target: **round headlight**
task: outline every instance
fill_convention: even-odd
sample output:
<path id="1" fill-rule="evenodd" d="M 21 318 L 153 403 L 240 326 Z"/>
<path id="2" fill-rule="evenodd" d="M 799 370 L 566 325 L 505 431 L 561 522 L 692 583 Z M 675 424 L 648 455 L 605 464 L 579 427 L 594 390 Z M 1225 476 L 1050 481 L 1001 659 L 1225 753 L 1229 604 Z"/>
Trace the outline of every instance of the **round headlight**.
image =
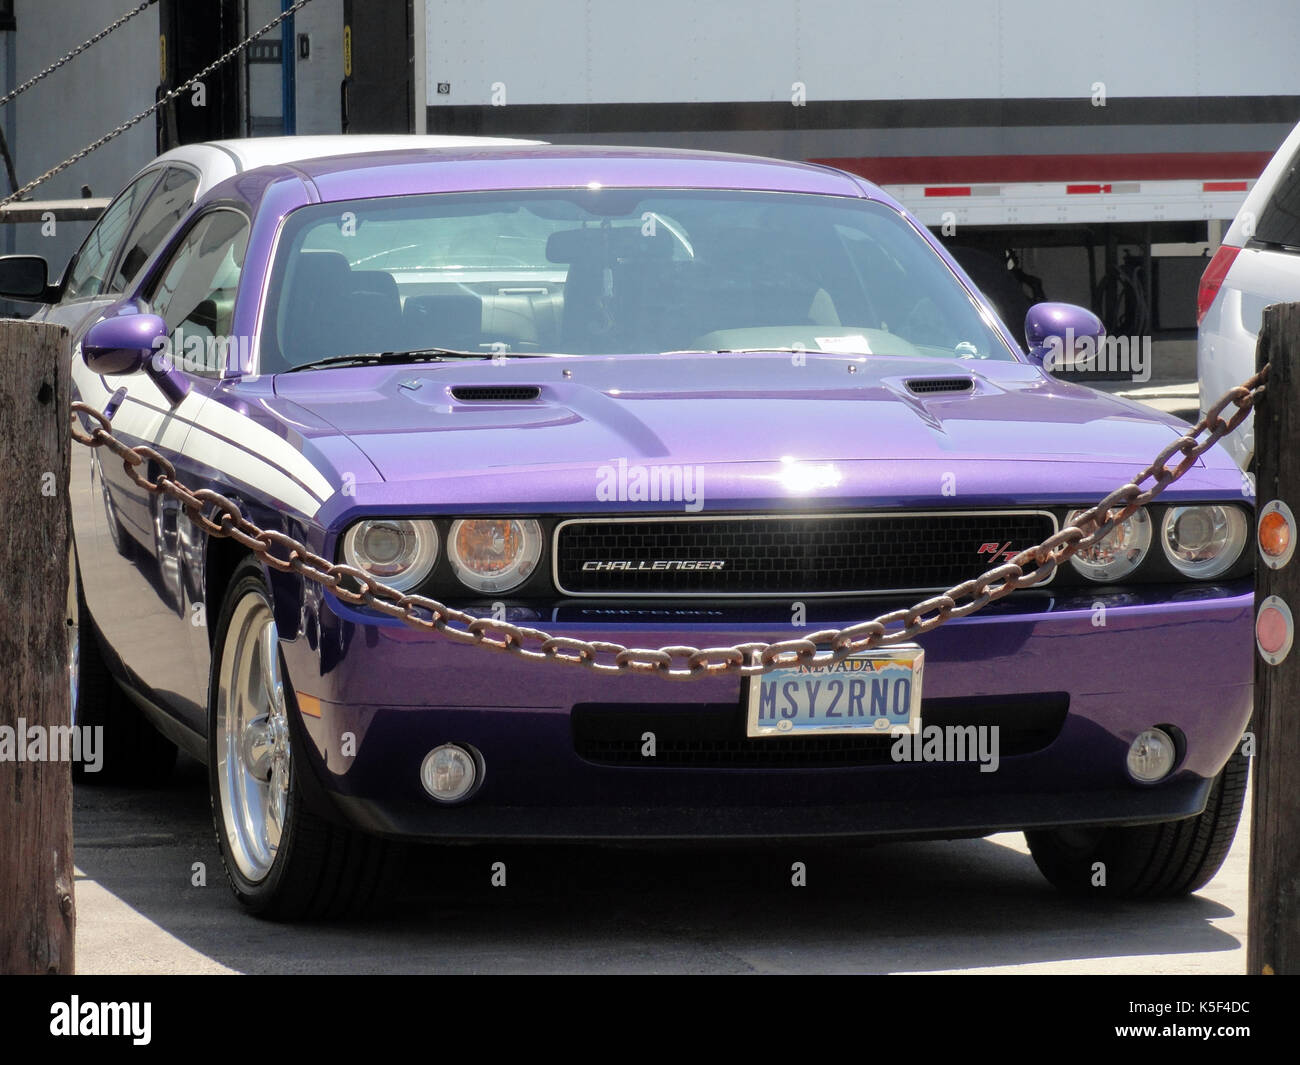
<path id="1" fill-rule="evenodd" d="M 1248 536 L 1247 520 L 1241 510 L 1232 506 L 1208 505 L 1200 506 L 1171 507 L 1166 511 L 1162 524 L 1161 538 L 1165 553 L 1171 564 L 1184 576 L 1195 578 L 1211 578 L 1228 570 L 1239 558 Z"/>
<path id="2" fill-rule="evenodd" d="M 530 519 L 467 519 L 454 521 L 449 533 L 448 556 L 459 579 L 467 586 L 479 592 L 491 593 L 507 591 L 523 583 L 534 570 L 542 550 L 542 537 L 538 522 Z"/>
<path id="3" fill-rule="evenodd" d="M 1141 508 L 1113 528 L 1103 539 L 1071 556 L 1070 561 L 1075 570 L 1090 580 L 1101 582 L 1114 582 L 1131 575 L 1141 563 L 1149 548 L 1151 540 L 1151 521 L 1145 509 Z M 1072 524 L 1085 511 L 1076 509 L 1067 515 L 1066 524 Z"/>
<path id="4" fill-rule="evenodd" d="M 425 520 L 379 519 L 360 521 L 349 528 L 343 539 L 343 552 L 346 563 L 372 575 L 379 581 L 398 590 L 408 590 L 425 579 L 433 567 L 438 551 L 438 533 L 432 522 Z"/>

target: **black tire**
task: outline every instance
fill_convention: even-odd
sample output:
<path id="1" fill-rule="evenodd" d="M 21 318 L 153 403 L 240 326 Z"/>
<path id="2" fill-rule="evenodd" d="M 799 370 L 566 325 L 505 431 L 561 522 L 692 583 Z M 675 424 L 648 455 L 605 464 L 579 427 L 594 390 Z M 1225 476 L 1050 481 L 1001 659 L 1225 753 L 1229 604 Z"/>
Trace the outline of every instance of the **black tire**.
<path id="1" fill-rule="evenodd" d="M 251 557 L 237 567 L 222 605 L 215 635 L 208 708 L 208 765 L 211 806 L 218 847 L 230 886 L 241 905 L 253 915 L 272 920 L 335 919 L 362 914 L 394 875 L 399 855 L 397 846 L 324 819 L 308 808 L 303 796 L 301 773 L 311 772 L 302 765 L 303 757 L 290 754 L 288 792 L 280 837 L 267 872 L 254 880 L 241 871 L 228 835 L 221 790 L 217 735 L 219 687 L 223 664 L 235 649 L 229 645 L 231 624 L 242 601 L 249 596 L 259 596 L 269 609 L 272 602 L 259 565 Z M 281 655 L 279 665 L 290 720 L 290 749 L 298 745 L 302 732 Z"/>
<path id="2" fill-rule="evenodd" d="M 1034 860 L 1041 872 L 1054 886 L 1068 893 L 1098 897 L 1151 899 L 1181 897 L 1199 890 L 1216 874 L 1226 857 L 1237 830 L 1245 798 L 1249 761 L 1242 753 L 1239 744 L 1211 787 L 1205 810 L 1194 818 L 1141 826 L 1027 831 L 1025 835 Z M 1095 862 L 1104 866 L 1104 884 L 1096 883 Z"/>
<path id="3" fill-rule="evenodd" d="M 75 599 L 75 621 L 70 636 L 76 639 L 76 702 L 72 709 L 73 723 L 79 726 L 102 727 L 102 761 L 99 771 L 89 771 L 84 763 L 74 763 L 74 775 L 78 781 L 89 784 L 158 785 L 171 775 L 177 756 L 177 747 L 159 732 L 121 688 L 107 666 L 102 649 L 102 639 L 87 608 L 79 572 L 74 563 Z"/>

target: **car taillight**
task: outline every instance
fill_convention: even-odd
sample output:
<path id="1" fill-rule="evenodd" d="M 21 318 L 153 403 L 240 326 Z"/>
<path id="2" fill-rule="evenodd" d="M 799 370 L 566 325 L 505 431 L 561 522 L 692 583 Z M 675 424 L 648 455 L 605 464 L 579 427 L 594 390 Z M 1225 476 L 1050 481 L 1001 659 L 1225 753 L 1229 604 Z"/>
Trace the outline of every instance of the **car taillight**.
<path id="1" fill-rule="evenodd" d="M 1235 258 L 1241 249 L 1230 245 L 1221 245 L 1209 262 L 1199 281 L 1197 296 L 1197 312 L 1196 321 L 1199 326 L 1213 302 Z"/>

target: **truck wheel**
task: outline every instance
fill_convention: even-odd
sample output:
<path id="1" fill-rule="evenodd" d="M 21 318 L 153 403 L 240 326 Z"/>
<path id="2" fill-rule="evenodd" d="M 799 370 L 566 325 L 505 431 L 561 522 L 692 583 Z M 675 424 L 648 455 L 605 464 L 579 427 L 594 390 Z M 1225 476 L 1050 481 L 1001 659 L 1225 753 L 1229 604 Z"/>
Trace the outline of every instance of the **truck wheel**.
<path id="1" fill-rule="evenodd" d="M 1203 887 L 1219 871 L 1233 841 L 1243 808 L 1249 763 L 1238 746 L 1212 785 L 1205 811 L 1193 818 L 1141 826 L 1064 829 L 1025 832 L 1032 857 L 1042 873 L 1057 888 L 1070 893 L 1123 898 L 1165 898 L 1185 896 Z"/>
<path id="2" fill-rule="evenodd" d="M 97 771 L 83 759 L 72 766 L 77 782 L 91 784 L 159 784 L 171 774 L 178 753 L 175 745 L 158 732 L 120 687 L 107 666 L 101 647 L 101 639 L 88 610 L 75 558 L 72 565 L 75 594 L 69 610 L 69 677 L 71 688 L 71 724 L 80 727 L 102 728 Z"/>
<path id="3" fill-rule="evenodd" d="M 211 804 L 217 840 L 226 874 L 237 899 L 249 912 L 268 919 L 337 918 L 365 909 L 391 869 L 392 849 L 386 842 L 324 820 L 309 810 L 303 800 L 300 773 L 309 772 L 294 755 L 291 739 L 292 690 L 286 682 L 269 592 L 256 560 L 248 559 L 237 567 L 223 603 L 216 632 L 209 695 L 208 761 Z"/>

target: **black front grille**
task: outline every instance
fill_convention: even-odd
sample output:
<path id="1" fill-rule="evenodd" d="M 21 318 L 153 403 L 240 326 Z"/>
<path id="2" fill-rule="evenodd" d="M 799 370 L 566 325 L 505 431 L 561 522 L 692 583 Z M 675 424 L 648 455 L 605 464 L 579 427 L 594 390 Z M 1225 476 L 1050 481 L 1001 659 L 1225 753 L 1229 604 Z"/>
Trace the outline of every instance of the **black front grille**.
<path id="1" fill-rule="evenodd" d="M 967 392 L 973 390 L 973 382 L 971 378 L 959 377 L 957 378 L 932 378 L 914 379 L 907 381 L 907 386 L 912 392 L 920 394 Z"/>
<path id="2" fill-rule="evenodd" d="M 651 768 L 827 768 L 894 764 L 890 753 L 896 739 L 887 734 L 747 738 L 745 734 L 744 697 L 739 704 L 578 704 L 573 707 L 571 719 L 576 754 L 594 764 Z M 998 757 L 1028 754 L 1044 749 L 1058 736 L 1068 714 L 1069 698 L 1064 692 L 1000 697 L 922 700 L 922 727 L 998 726 Z M 655 734 L 655 756 L 651 759 L 643 754 L 645 732 Z"/>
<path id="3" fill-rule="evenodd" d="M 557 531 L 555 553 L 559 588 L 566 594 L 769 596 L 921 591 L 945 588 L 975 576 L 1011 553 L 1039 543 L 1056 529 L 1052 516 L 1039 512 L 954 513 L 735 518 L 580 521 L 563 523 Z"/>
<path id="4" fill-rule="evenodd" d="M 460 402 L 512 402 L 536 400 L 540 394 L 540 386 L 456 386 L 451 389 L 452 396 Z"/>

